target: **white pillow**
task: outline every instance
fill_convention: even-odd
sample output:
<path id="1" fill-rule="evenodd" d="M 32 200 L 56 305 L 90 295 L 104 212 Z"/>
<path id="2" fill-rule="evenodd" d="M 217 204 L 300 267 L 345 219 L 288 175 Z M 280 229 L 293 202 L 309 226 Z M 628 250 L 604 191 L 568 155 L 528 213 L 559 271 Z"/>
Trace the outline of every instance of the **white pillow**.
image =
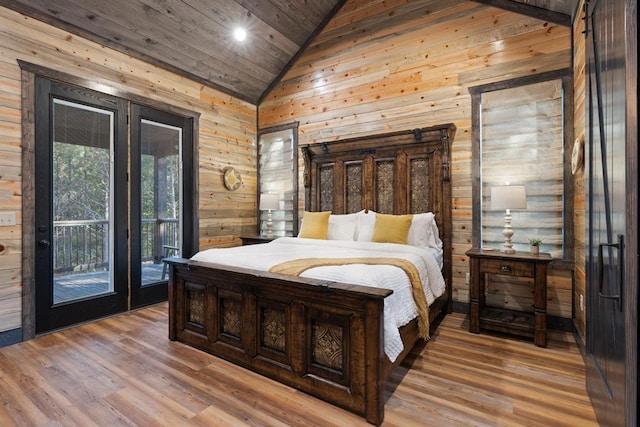
<path id="1" fill-rule="evenodd" d="M 364 241 L 369 242 L 372 240 L 375 223 L 376 215 L 374 211 L 370 210 L 366 212 L 363 210 L 357 213 L 358 217 L 356 236 L 356 241 Z"/>
<path id="2" fill-rule="evenodd" d="M 350 214 L 339 215 L 331 214 L 329 218 L 327 234 L 327 240 L 343 240 L 354 241 L 356 237 L 358 214 L 354 213 Z"/>
<path id="3" fill-rule="evenodd" d="M 443 245 L 439 236 L 439 232 L 435 220 L 435 215 L 431 212 L 413 215 L 412 223 L 408 233 L 407 244 L 412 246 L 434 248 L 432 249 L 442 250 Z"/>
<path id="4" fill-rule="evenodd" d="M 439 236 L 439 231 L 435 219 L 435 215 L 431 212 L 414 215 L 407 239 L 407 244 L 412 246 L 432 248 L 442 250 L 443 244 Z M 364 210 L 357 213 L 358 217 L 356 236 L 356 241 L 371 241 L 375 225 L 376 213 L 370 209 L 366 214 Z"/>

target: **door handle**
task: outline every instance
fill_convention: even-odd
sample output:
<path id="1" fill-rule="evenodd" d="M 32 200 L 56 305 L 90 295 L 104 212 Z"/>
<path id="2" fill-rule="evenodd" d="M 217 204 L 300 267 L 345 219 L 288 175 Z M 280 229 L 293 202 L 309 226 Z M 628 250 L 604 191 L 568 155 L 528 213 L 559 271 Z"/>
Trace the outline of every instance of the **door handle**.
<path id="1" fill-rule="evenodd" d="M 618 243 L 605 243 L 599 245 L 598 254 L 599 285 L 599 295 L 601 298 L 608 299 L 617 300 L 619 306 L 619 310 L 622 311 L 622 288 L 624 281 L 624 258 L 623 254 L 624 244 L 624 236 L 620 233 L 618 236 Z M 605 247 L 614 248 L 618 250 L 618 279 L 619 281 L 617 294 L 603 294 L 604 276 L 604 271 L 603 248 Z"/>
<path id="2" fill-rule="evenodd" d="M 50 247 L 50 242 L 47 240 L 43 240 L 45 239 L 38 241 L 38 245 L 42 248 L 46 248 Z"/>

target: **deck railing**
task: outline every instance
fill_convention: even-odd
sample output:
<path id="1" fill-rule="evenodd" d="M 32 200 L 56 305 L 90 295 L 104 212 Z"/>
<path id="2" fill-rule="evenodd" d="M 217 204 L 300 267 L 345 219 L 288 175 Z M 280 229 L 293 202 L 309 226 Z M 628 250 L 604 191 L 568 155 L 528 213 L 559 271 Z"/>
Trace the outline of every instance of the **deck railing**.
<path id="1" fill-rule="evenodd" d="M 141 253 L 143 262 L 153 261 L 155 263 L 160 263 L 160 260 L 167 255 L 164 250 L 163 246 L 168 246 L 177 247 L 179 240 L 178 226 L 179 224 L 179 219 L 163 218 L 156 219 L 142 219 L 141 247 L 142 251 Z"/>
<path id="2" fill-rule="evenodd" d="M 61 273 L 75 271 L 92 271 L 106 268 L 109 264 L 109 222 L 105 220 L 74 220 L 72 221 L 54 221 L 54 254 L 54 272 Z M 149 262 L 158 263 L 166 255 L 162 245 L 178 246 L 179 240 L 178 219 L 162 218 L 155 219 L 143 219 L 141 233 L 141 254 L 142 262 Z"/>

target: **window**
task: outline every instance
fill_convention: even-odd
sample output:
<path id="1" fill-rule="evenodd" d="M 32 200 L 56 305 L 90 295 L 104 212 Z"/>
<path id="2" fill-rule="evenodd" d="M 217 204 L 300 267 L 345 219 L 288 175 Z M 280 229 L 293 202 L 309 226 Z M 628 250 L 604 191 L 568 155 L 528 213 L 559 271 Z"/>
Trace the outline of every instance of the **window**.
<path id="1" fill-rule="evenodd" d="M 502 234 L 505 212 L 491 209 L 491 188 L 508 184 L 525 186 L 527 209 L 511 211 L 514 249 L 528 252 L 529 239 L 536 238 L 544 241 L 540 251 L 551 253 L 554 259 L 573 259 L 571 182 L 566 159 L 565 148 L 571 139 L 572 79 L 563 72 L 554 72 L 471 88 L 473 107 L 473 163 L 474 247 L 502 248 L 504 238 Z"/>
<path id="2" fill-rule="evenodd" d="M 273 224 L 272 228 L 274 236 L 297 236 L 298 194 L 298 169 L 297 142 L 298 122 L 290 124 L 270 128 L 259 131 L 258 148 L 258 201 L 261 194 L 274 194 L 278 196 L 279 209 L 271 211 Z M 267 225 L 268 211 L 259 211 L 259 232 L 262 236 L 267 234 Z"/>

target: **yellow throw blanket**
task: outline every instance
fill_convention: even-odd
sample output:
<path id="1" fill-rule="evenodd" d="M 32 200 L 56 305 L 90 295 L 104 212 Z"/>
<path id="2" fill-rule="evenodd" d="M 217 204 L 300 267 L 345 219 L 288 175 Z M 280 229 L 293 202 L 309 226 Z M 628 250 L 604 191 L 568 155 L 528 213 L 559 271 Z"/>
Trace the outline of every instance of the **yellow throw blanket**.
<path id="1" fill-rule="evenodd" d="M 270 272 L 289 275 L 298 276 L 305 271 L 312 268 L 326 266 L 333 266 L 355 264 L 378 265 L 390 265 L 400 268 L 405 272 L 411 283 L 413 296 L 418 309 L 418 318 L 419 336 L 425 339 L 429 338 L 429 310 L 422 284 L 418 270 L 413 263 L 407 260 L 400 258 L 374 257 L 376 258 L 308 258 L 285 261 L 270 268 Z"/>

